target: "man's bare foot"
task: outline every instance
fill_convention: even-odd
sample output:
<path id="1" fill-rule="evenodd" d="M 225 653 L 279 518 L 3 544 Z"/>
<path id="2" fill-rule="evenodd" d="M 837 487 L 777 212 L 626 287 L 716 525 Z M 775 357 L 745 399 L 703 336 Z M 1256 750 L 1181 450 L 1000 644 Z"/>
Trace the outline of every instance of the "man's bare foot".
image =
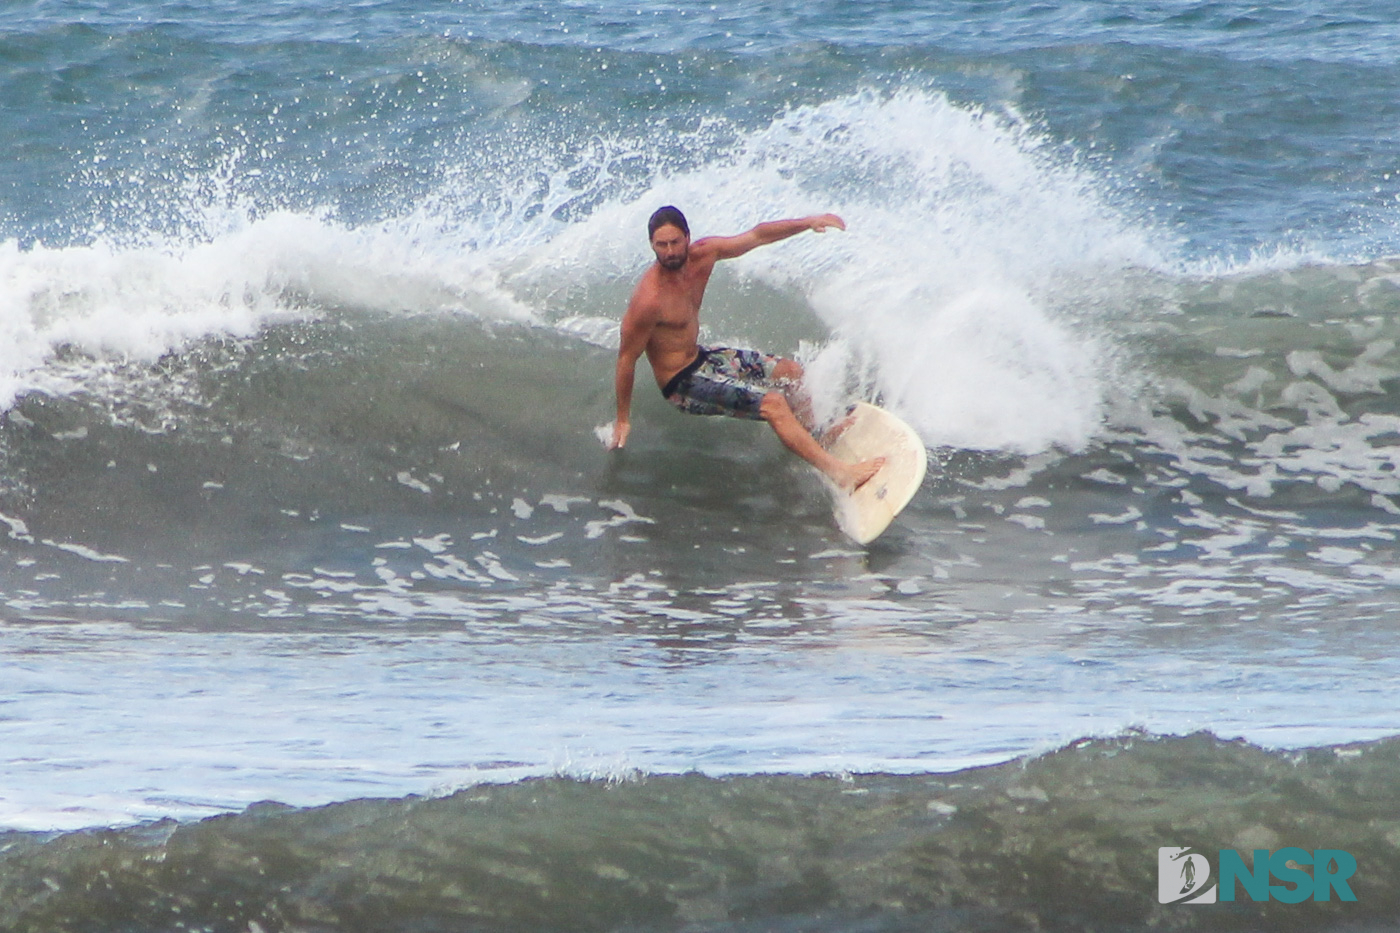
<path id="1" fill-rule="evenodd" d="M 841 475 L 831 477 L 844 492 L 851 493 L 856 491 L 872 479 L 886 463 L 886 458 L 882 456 L 866 460 L 853 464 L 842 464 Z"/>

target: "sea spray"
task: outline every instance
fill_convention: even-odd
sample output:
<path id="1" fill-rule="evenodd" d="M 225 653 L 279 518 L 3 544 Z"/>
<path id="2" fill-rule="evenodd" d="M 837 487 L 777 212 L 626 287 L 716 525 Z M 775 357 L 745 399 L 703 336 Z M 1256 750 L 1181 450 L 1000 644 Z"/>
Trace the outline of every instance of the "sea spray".
<path id="1" fill-rule="evenodd" d="M 870 93 L 789 114 L 750 146 L 758 161 L 779 161 L 781 173 L 810 188 L 811 178 L 827 176 L 852 229 L 849 238 L 837 243 L 808 241 L 794 261 L 786 255 L 755 257 L 760 274 L 792 283 L 806 293 L 833 337 L 817 356 L 829 353 L 858 369 L 839 382 L 814 385 L 829 417 L 853 383 L 885 401 L 918 428 L 930 445 L 1031 452 L 1055 446 L 1081 450 L 1100 427 L 1105 394 L 1115 380 L 1105 329 L 1083 327 L 1082 305 L 1103 306 L 1102 290 L 1128 266 L 1159 262 L 1147 231 L 1136 228 L 1108 205 L 1098 180 L 1019 119 L 956 106 L 940 94 L 905 90 L 884 97 Z M 817 363 L 817 374 L 835 368 Z"/>

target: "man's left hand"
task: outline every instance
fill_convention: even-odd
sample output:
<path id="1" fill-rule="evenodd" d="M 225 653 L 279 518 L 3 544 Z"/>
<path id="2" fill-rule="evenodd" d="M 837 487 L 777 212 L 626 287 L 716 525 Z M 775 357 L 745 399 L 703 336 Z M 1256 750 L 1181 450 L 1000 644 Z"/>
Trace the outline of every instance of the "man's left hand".
<path id="1" fill-rule="evenodd" d="M 615 421 L 612 426 L 612 434 L 609 442 L 607 446 L 607 450 L 617 450 L 624 447 L 630 432 L 630 423 L 626 421 Z"/>

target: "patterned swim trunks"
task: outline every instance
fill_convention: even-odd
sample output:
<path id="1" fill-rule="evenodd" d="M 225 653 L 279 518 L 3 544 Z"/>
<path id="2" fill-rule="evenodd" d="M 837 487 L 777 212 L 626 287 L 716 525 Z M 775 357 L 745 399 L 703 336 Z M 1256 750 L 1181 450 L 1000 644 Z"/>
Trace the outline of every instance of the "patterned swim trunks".
<path id="1" fill-rule="evenodd" d="M 772 377 L 780 358 L 747 349 L 701 347 L 696 358 L 668 382 L 662 391 L 665 398 L 683 412 L 705 415 L 723 415 L 761 421 L 760 407 L 763 397 L 769 392 L 782 389 L 783 381 Z"/>

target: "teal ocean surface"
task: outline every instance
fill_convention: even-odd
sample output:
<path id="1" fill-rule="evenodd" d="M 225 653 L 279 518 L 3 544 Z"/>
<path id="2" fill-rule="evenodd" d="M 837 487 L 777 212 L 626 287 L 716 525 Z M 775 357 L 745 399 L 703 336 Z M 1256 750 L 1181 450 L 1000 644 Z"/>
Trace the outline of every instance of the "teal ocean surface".
<path id="1" fill-rule="evenodd" d="M 430 2 L 14 0 L 0 8 L 0 852 L 0 931 L 480 931 L 1389 930 L 1400 912 L 1400 168 L 1400 28 L 1390 4 L 1158 2 Z M 697 235 L 740 232 L 763 220 L 834 210 L 848 231 L 793 238 L 720 266 L 706 296 L 705 339 L 801 358 L 820 412 L 875 398 L 917 428 L 932 458 L 923 490 L 884 537 L 861 549 L 836 529 L 826 487 L 760 424 L 680 416 L 640 376 L 628 449 L 605 452 L 618 324 L 633 283 L 649 261 L 644 221 L 665 202 L 684 208 Z M 1158 848 L 1336 850 L 1355 856 L 1354 901 L 1159 904 Z"/>

